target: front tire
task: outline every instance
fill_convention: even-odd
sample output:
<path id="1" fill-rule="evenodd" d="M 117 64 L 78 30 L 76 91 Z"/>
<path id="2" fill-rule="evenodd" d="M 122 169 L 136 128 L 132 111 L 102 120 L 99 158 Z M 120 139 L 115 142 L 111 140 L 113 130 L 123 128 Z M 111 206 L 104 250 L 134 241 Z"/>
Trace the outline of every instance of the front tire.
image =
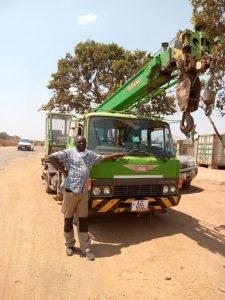
<path id="1" fill-rule="evenodd" d="M 189 188 L 191 184 L 191 180 L 186 181 L 184 182 L 182 187 L 185 188 Z"/>

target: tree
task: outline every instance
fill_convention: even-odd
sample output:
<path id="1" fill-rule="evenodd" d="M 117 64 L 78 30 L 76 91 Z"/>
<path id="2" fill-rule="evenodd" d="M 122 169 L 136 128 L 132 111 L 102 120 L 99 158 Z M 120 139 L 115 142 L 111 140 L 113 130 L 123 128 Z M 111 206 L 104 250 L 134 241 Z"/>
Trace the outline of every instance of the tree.
<path id="1" fill-rule="evenodd" d="M 17 136 L 16 135 L 12 136 L 9 135 L 5 132 L 0 132 L 0 139 L 10 140 L 11 139 L 19 140 L 20 138 Z"/>
<path id="2" fill-rule="evenodd" d="M 108 44 L 98 43 L 91 40 L 85 42 L 81 42 L 75 47 L 73 56 L 69 52 L 66 56 L 58 61 L 58 69 L 56 73 L 52 74 L 52 80 L 48 83 L 48 88 L 53 91 L 53 95 L 49 102 L 41 107 L 42 110 L 52 110 L 56 109 L 62 112 L 69 112 L 74 110 L 78 113 L 84 113 L 89 111 L 102 102 L 130 78 L 148 62 L 150 58 L 150 54 L 139 50 L 132 52 L 121 47 L 114 43 Z M 148 105 L 140 105 L 139 110 L 142 114 L 160 114 L 170 114 L 175 112 L 175 97 L 168 96 L 164 93 L 160 96 L 162 101 L 163 105 L 158 102 L 159 96 Z"/>
<path id="3" fill-rule="evenodd" d="M 215 68 L 215 78 L 214 83 L 217 94 L 215 105 L 214 107 L 218 109 L 221 116 L 225 116 L 225 50 L 225 34 L 224 36 L 225 28 L 225 0 L 189 0 L 193 7 L 193 15 L 192 20 L 195 25 L 197 29 L 203 28 L 206 33 L 213 39 L 218 41 L 216 46 L 214 50 L 214 54 L 217 62 Z"/>
<path id="4" fill-rule="evenodd" d="M 5 132 L 0 132 L 0 138 L 3 139 L 8 139 L 9 137 L 7 133 Z"/>

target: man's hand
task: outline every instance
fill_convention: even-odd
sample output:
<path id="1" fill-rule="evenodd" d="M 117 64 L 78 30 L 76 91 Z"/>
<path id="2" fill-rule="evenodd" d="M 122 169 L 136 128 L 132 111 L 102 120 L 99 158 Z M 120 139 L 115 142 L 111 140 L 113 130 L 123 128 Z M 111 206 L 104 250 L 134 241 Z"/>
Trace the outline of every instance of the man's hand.
<path id="1" fill-rule="evenodd" d="M 67 177 L 68 175 L 68 171 L 67 170 L 63 170 L 62 173 L 64 177 Z"/>
<path id="2" fill-rule="evenodd" d="M 117 159 L 118 158 L 123 157 L 127 155 L 127 153 L 115 153 Z"/>

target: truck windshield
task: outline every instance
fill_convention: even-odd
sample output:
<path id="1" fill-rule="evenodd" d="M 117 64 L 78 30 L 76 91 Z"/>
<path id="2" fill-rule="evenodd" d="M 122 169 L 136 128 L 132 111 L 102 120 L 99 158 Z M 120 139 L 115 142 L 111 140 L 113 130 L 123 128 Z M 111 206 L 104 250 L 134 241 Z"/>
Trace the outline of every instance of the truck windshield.
<path id="1" fill-rule="evenodd" d="M 32 143 L 32 140 L 28 139 L 21 139 L 20 142 L 23 143 Z"/>
<path id="2" fill-rule="evenodd" d="M 138 119 L 114 117 L 100 117 L 96 116 L 90 118 L 89 127 L 88 149 L 101 154 L 105 154 L 117 152 L 129 152 L 134 155 L 148 155 L 173 156 L 175 155 L 171 134 L 167 123 L 160 121 L 156 121 L 145 119 Z"/>

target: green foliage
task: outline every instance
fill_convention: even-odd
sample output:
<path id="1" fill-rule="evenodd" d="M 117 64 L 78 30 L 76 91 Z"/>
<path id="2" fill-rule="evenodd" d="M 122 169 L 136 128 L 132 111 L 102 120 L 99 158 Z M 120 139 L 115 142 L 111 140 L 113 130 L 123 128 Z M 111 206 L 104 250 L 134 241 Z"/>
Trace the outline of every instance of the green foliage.
<path id="1" fill-rule="evenodd" d="M 56 109 L 62 112 L 68 112 L 74 110 L 78 113 L 84 113 L 89 111 L 101 103 L 145 65 L 150 60 L 150 55 L 144 51 L 137 50 L 132 52 L 121 47 L 114 43 L 108 44 L 98 43 L 93 40 L 79 43 L 75 48 L 73 54 L 66 54 L 66 56 L 58 61 L 58 69 L 56 73 L 52 74 L 52 80 L 48 83 L 48 88 L 53 91 L 53 95 L 49 102 L 41 107 L 42 110 L 52 110 Z M 151 113 L 158 114 L 161 109 L 165 112 L 175 111 L 173 101 L 171 97 L 167 98 L 164 93 L 161 106 L 156 100 L 149 105 L 139 107 L 141 113 L 148 114 L 150 109 Z M 158 95 L 157 99 L 161 98 Z M 168 101 L 164 102 L 165 99 Z"/>
<path id="2" fill-rule="evenodd" d="M 193 7 L 193 16 L 192 20 L 195 25 L 197 29 L 202 27 L 207 34 L 213 39 L 217 39 L 218 41 L 214 50 L 214 53 L 217 59 L 217 63 L 215 71 L 215 77 L 216 75 L 215 84 L 215 88 L 217 95 L 215 106 L 219 111 L 221 116 L 225 116 L 225 79 L 224 81 L 225 73 L 225 33 L 225 0 L 190 0 Z"/>
<path id="3" fill-rule="evenodd" d="M 165 92 L 163 92 L 163 93 L 153 98 L 146 104 L 141 104 L 138 108 L 138 110 L 139 114 L 147 116 L 151 111 L 151 115 L 160 116 L 170 115 L 175 113 L 176 111 L 175 98 L 174 96 L 170 96 Z"/>
<path id="4" fill-rule="evenodd" d="M 8 134 L 5 132 L 0 132 L 0 137 L 1 139 L 5 139 L 9 138 Z"/>
<path id="5" fill-rule="evenodd" d="M 14 139 L 18 140 L 20 138 L 17 136 L 11 136 L 9 135 L 5 132 L 0 132 L 0 139 L 9 140 L 10 139 Z"/>

